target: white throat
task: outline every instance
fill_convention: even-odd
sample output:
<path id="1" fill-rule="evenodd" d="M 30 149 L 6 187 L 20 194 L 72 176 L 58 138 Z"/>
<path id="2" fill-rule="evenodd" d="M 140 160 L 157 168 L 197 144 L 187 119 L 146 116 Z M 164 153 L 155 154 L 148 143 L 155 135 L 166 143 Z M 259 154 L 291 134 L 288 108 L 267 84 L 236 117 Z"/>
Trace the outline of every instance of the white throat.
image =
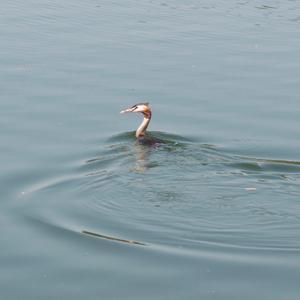
<path id="1" fill-rule="evenodd" d="M 136 131 L 136 136 L 137 138 L 141 136 L 144 136 L 146 130 L 150 122 L 151 118 L 151 114 L 147 115 L 144 114 L 144 118 L 141 124 L 137 130 Z"/>

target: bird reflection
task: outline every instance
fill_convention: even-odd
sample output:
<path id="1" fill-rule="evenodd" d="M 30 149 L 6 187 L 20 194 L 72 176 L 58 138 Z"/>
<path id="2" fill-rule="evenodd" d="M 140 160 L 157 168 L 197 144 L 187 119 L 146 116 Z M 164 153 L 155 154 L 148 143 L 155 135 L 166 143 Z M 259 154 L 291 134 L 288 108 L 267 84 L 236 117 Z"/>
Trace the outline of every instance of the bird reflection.
<path id="1" fill-rule="evenodd" d="M 143 144 L 139 143 L 141 142 L 137 140 L 134 144 L 133 151 L 134 151 L 135 159 L 135 166 L 133 169 L 134 172 L 145 172 L 149 167 L 149 163 L 150 149 Z"/>

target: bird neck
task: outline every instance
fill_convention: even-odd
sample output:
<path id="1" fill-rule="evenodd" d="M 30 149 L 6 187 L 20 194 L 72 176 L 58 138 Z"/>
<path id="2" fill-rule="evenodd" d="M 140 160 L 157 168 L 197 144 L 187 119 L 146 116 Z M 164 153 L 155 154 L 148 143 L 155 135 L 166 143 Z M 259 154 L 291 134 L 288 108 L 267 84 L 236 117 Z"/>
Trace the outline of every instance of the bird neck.
<path id="1" fill-rule="evenodd" d="M 141 136 L 144 136 L 145 134 L 145 132 L 150 122 L 151 118 L 151 112 L 146 112 L 148 113 L 143 113 L 144 117 L 142 122 L 138 129 L 136 131 L 136 136 L 137 138 Z"/>

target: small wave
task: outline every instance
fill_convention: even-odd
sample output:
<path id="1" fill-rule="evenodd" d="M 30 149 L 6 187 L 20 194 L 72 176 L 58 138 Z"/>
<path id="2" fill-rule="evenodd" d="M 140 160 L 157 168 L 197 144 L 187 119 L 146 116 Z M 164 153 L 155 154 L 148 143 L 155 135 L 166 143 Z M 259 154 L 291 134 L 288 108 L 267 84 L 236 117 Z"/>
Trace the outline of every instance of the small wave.
<path id="1" fill-rule="evenodd" d="M 157 138 L 162 140 L 167 143 L 192 142 L 193 142 L 193 140 L 179 135 L 157 131 L 149 131 L 148 134 L 149 136 Z M 108 139 L 108 143 L 116 142 L 129 141 L 133 141 L 136 139 L 134 130 L 129 132 L 126 132 L 118 134 L 115 135 Z"/>
<path id="2" fill-rule="evenodd" d="M 269 172 L 275 173 L 296 174 L 300 174 L 300 161 L 294 161 L 278 159 L 279 160 L 273 159 L 259 158 L 243 156 L 238 156 L 234 155 L 233 158 L 239 161 L 231 163 L 231 166 L 242 170 L 262 172 L 271 173 Z"/>

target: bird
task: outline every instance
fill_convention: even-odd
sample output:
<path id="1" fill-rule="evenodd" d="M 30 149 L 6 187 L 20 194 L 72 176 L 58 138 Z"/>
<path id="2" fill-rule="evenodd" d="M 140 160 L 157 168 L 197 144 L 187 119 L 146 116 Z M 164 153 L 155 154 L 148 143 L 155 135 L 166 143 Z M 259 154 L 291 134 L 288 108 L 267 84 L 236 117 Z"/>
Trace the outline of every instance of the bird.
<path id="1" fill-rule="evenodd" d="M 131 112 L 138 112 L 143 114 L 143 120 L 142 122 L 136 131 L 135 135 L 138 141 L 143 144 L 152 145 L 157 145 L 165 142 L 152 136 L 146 134 L 146 129 L 147 129 L 151 119 L 152 115 L 152 111 L 148 102 L 144 102 L 146 103 L 138 103 L 134 105 L 129 108 L 125 109 L 120 112 L 121 114 Z"/>

